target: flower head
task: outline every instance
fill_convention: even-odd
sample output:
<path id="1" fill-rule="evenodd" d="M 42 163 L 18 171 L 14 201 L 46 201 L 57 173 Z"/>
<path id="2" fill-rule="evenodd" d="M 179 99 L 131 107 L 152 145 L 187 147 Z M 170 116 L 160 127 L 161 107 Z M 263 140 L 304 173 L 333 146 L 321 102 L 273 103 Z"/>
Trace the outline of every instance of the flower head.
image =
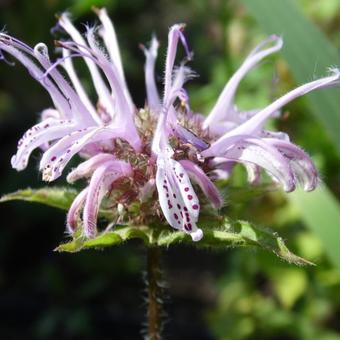
<path id="1" fill-rule="evenodd" d="M 149 47 L 141 46 L 145 56 L 146 107 L 137 109 L 128 90 L 115 31 L 105 9 L 97 9 L 96 13 L 101 23 L 98 28 L 87 27 L 85 36 L 81 35 L 73 25 L 68 15 L 64 13 L 59 19 L 58 25 L 69 35 L 69 40 L 56 42 L 63 55 L 57 60 L 51 63 L 46 45 L 39 43 L 33 48 L 4 33 L 0 33 L 0 51 L 14 57 L 25 66 L 33 78 L 45 88 L 51 97 L 54 107 L 43 110 L 40 122 L 27 131 L 18 143 L 18 149 L 11 162 L 14 169 L 23 170 L 27 165 L 30 155 L 34 149 L 40 148 L 43 152 L 40 164 L 43 180 L 52 181 L 59 177 L 72 157 L 77 154 L 86 159 L 68 174 L 67 180 L 71 183 L 84 177 L 88 184 L 77 196 L 70 208 L 67 217 L 67 230 L 72 233 L 79 228 L 86 237 L 94 237 L 97 232 L 97 218 L 101 204 L 112 212 L 114 223 L 129 223 L 140 224 L 166 220 L 172 227 L 190 234 L 194 242 L 203 238 L 203 232 L 197 225 L 200 210 L 201 194 L 205 195 L 213 207 L 218 210 L 223 204 L 223 199 L 213 181 L 228 176 L 237 162 L 247 167 L 249 182 L 259 183 L 262 168 L 289 193 L 300 183 L 307 192 L 318 185 L 318 173 L 311 159 L 302 149 L 290 142 L 289 137 L 285 133 L 268 131 L 264 128 L 267 120 L 277 115 L 281 108 L 292 100 L 314 90 L 339 84 L 340 70 L 332 69 L 330 75 L 303 85 L 277 99 L 267 107 L 246 112 L 240 111 L 233 102 L 239 84 L 246 74 L 267 56 L 280 50 L 284 41 L 279 37 L 273 35 L 258 45 L 248 56 L 240 67 L 227 83 L 209 114 L 205 117 L 192 111 L 184 84 L 196 75 L 186 64 L 192 57 L 184 33 L 185 24 L 176 24 L 170 28 L 165 65 L 164 87 L 162 96 L 158 91 L 155 74 L 155 65 L 158 49 L 158 40 L 153 36 Z M 73 64 L 73 58 L 82 58 L 92 78 L 98 101 L 93 103 L 84 89 Z M 188 56 L 179 66 L 175 66 L 177 49 L 180 42 Z M 131 206 L 136 203 L 141 207 L 136 214 L 132 211 Z M 66 79 L 61 71 L 62 67 L 66 73 Z"/>

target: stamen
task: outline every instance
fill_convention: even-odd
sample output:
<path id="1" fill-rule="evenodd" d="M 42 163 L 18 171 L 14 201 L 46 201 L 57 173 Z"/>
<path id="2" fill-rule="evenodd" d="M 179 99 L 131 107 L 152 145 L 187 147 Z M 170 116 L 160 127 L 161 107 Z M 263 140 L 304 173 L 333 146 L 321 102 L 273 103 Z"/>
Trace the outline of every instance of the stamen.
<path id="1" fill-rule="evenodd" d="M 78 53 L 79 54 L 74 53 L 76 54 L 71 54 L 67 56 L 60 58 L 57 59 L 45 72 L 42 76 L 37 79 L 42 80 L 43 80 L 47 78 L 51 72 L 52 71 L 64 62 L 66 59 L 71 58 L 81 57 L 81 58 L 85 57 L 83 55 Z"/>

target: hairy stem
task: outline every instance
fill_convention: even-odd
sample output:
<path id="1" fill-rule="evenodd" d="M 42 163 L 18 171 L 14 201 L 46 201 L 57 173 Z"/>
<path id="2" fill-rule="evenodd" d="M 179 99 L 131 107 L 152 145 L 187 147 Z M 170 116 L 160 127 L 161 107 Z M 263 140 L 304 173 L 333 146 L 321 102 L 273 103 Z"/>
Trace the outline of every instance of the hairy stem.
<path id="1" fill-rule="evenodd" d="M 161 257 L 161 251 L 159 247 L 147 247 L 147 263 L 148 297 L 147 304 L 148 302 L 147 319 L 147 333 L 146 340 L 159 340 L 162 338 L 161 334 L 162 330 L 162 290 L 161 277 L 162 275 L 160 267 Z"/>

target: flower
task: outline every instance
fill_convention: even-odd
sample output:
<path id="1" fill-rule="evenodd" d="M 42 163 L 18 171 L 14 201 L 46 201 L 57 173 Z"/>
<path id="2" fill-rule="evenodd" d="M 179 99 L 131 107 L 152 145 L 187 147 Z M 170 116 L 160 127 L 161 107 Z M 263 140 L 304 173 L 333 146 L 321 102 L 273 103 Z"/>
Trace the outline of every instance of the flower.
<path id="1" fill-rule="evenodd" d="M 286 133 L 267 131 L 264 127 L 267 120 L 278 115 L 282 107 L 294 99 L 317 89 L 339 85 L 340 73 L 339 69 L 330 69 L 330 75 L 303 85 L 282 96 L 263 109 L 241 112 L 234 103 L 234 97 L 240 82 L 248 72 L 267 56 L 280 50 L 284 42 L 277 36 L 271 36 L 256 47 L 226 84 L 210 113 L 205 117 L 191 110 L 185 83 L 195 77 L 195 73 L 186 65 L 192 56 L 184 34 L 185 24 L 176 24 L 170 28 L 166 56 L 163 96 L 158 91 L 155 76 L 155 65 L 158 49 L 158 40 L 153 35 L 149 48 L 141 46 L 145 56 L 146 108 L 136 109 L 127 86 L 115 31 L 105 9 L 95 9 L 101 23 L 98 28 L 88 27 L 83 37 L 73 25 L 67 13 L 59 18 L 58 25 L 70 36 L 69 40 L 57 42 L 57 47 L 61 48 L 62 57 L 51 63 L 46 45 L 40 42 L 33 48 L 4 33 L 0 34 L 0 57 L 6 60 L 4 53 L 12 56 L 22 63 L 30 73 L 50 94 L 54 107 L 46 109 L 41 113 L 41 121 L 26 132 L 18 143 L 18 149 L 11 161 L 13 168 L 19 171 L 25 168 L 34 149 L 40 148 L 43 153 L 40 162 L 43 180 L 50 182 L 58 178 L 72 157 L 77 154 L 86 159 L 67 175 L 68 183 L 84 178 L 88 184 L 74 200 L 67 215 L 67 228 L 70 233 L 80 230 L 85 237 L 91 238 L 97 234 L 97 221 L 100 205 L 109 210 L 115 219 L 112 223 L 149 223 L 165 219 L 173 228 L 184 231 L 196 242 L 203 237 L 203 231 L 197 226 L 202 193 L 216 210 L 223 206 L 223 199 L 213 181 L 227 177 L 238 162 L 247 167 L 249 182 L 259 183 L 262 169 L 288 192 L 293 191 L 299 183 L 307 191 L 315 189 L 319 180 L 318 173 L 311 159 L 302 149 L 292 143 Z M 73 58 L 81 58 L 85 63 L 91 76 L 97 96 L 96 106 L 91 102 L 74 68 Z M 187 57 L 179 66 L 174 67 L 179 42 L 184 48 Z M 136 203 L 140 207 L 135 214 L 131 207 Z M 60 71 L 61 66 L 67 74 L 67 80 Z"/>

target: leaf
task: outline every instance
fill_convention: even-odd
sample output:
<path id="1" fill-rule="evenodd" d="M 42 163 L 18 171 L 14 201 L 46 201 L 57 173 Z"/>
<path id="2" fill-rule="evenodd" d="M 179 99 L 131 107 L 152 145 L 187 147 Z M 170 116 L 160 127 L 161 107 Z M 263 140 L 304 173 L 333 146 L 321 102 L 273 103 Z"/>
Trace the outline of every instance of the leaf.
<path id="1" fill-rule="evenodd" d="M 49 206 L 54 207 L 65 210 L 68 210 L 74 199 L 78 193 L 76 190 L 68 188 L 62 187 L 44 187 L 46 188 L 33 189 L 29 188 L 21 190 L 5 195 L 0 198 L 0 203 L 9 201 L 18 200 L 40 203 Z M 108 220 L 113 220 L 113 209 L 104 209 L 99 210 L 99 216 L 107 219 Z"/>
<path id="2" fill-rule="evenodd" d="M 141 226 L 119 226 L 112 230 L 103 232 L 93 239 L 85 239 L 81 237 L 72 240 L 57 247 L 55 251 L 68 252 L 76 252 L 85 249 L 109 247 L 121 244 L 131 239 L 140 239 L 148 246 L 163 246 L 167 247 L 176 244 L 184 243 L 201 247 L 219 247 L 223 248 L 241 246 L 243 247 L 248 246 L 257 247 L 274 253 L 279 257 L 291 263 L 299 265 L 312 265 L 312 263 L 302 258 L 295 255 L 289 251 L 281 237 L 270 231 L 256 227 L 249 223 L 244 221 L 232 222 L 225 220 L 223 224 L 216 228 L 203 227 L 204 235 L 202 240 L 195 243 L 191 240 L 190 236 L 180 231 L 174 231 L 169 228 Z"/>
<path id="3" fill-rule="evenodd" d="M 302 219 L 307 225 L 320 239 L 331 261 L 340 269 L 340 255 L 339 251 L 340 233 L 340 206 L 336 199 L 326 187 L 322 187 L 312 192 L 306 193 L 301 190 L 296 191 L 287 195 L 288 199 L 299 209 Z"/>
<path id="4" fill-rule="evenodd" d="M 29 188 L 21 190 L 5 195 L 0 198 L 0 202 L 4 202 L 16 200 L 20 200 L 32 202 L 41 203 L 50 206 L 62 209 L 67 210 L 76 196 L 78 191 L 72 189 L 59 187 L 44 187 L 46 188 L 34 189 Z"/>
<path id="5" fill-rule="evenodd" d="M 199 247 L 224 247 L 247 246 L 255 246 L 273 252 L 278 256 L 286 261 L 300 265 L 313 264 L 295 255 L 289 251 L 284 242 L 277 234 L 261 228 L 256 227 L 249 223 L 244 221 L 232 222 L 219 216 L 211 215 L 207 212 L 202 215 L 201 222 L 206 227 L 202 227 L 205 237 L 199 242 L 193 243 L 190 237 L 183 232 L 170 230 L 170 227 L 124 226 L 119 226 L 112 230 L 103 232 L 93 239 L 85 239 L 81 237 L 77 237 L 71 241 L 60 245 L 56 250 L 68 252 L 76 252 L 83 249 L 100 248 L 108 247 L 121 244 L 131 239 L 141 239 L 148 246 L 169 246 L 174 244 L 183 243 L 193 244 Z M 74 190 L 55 187 L 37 189 L 30 189 L 21 190 L 4 196 L 0 199 L 0 203 L 13 200 L 22 200 L 32 202 L 36 202 L 63 209 L 68 209 L 73 200 L 78 193 Z M 100 215 L 110 219 L 111 211 L 101 211 Z"/>
<path id="6" fill-rule="evenodd" d="M 253 15 L 263 29 L 269 34 L 275 33 L 283 36 L 285 43 L 281 53 L 288 63 L 294 77 L 298 83 L 303 83 L 311 80 L 316 74 L 320 75 L 324 75 L 328 67 L 339 65 L 340 57 L 336 50 L 330 43 L 322 32 L 305 17 L 298 7 L 297 2 L 290 0 L 279 1 L 257 0 L 242 0 L 251 15 Z M 312 112 L 315 116 L 324 126 L 335 144 L 340 150 L 340 135 L 337 130 L 340 125 L 340 115 L 339 111 L 340 103 L 339 89 L 326 89 L 328 90 L 317 91 L 308 95 L 307 96 Z"/>

